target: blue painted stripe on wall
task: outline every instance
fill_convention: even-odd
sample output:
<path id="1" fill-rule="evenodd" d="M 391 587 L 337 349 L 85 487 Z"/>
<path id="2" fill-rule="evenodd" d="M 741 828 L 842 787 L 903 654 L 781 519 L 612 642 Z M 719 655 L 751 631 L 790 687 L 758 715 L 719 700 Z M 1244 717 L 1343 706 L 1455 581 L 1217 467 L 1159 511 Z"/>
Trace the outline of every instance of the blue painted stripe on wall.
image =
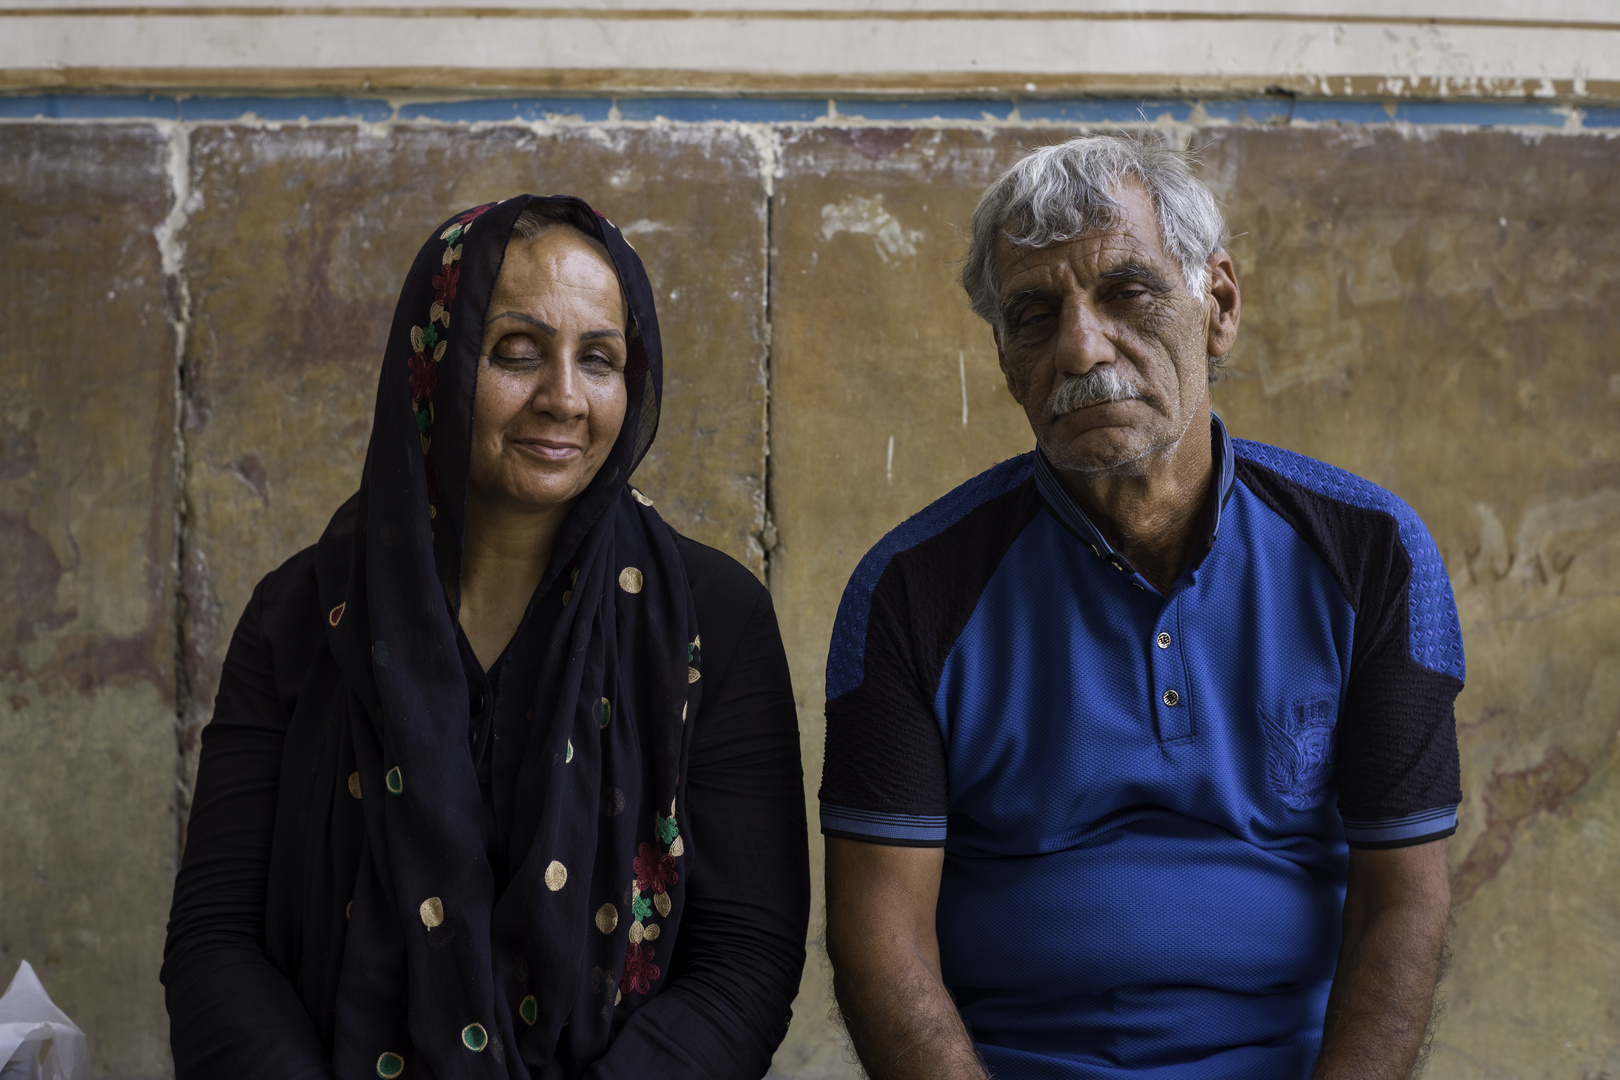
<path id="1" fill-rule="evenodd" d="M 1302 122 L 1356 124 L 1378 124 L 1391 122 L 1392 118 L 1383 104 L 1372 101 L 1341 101 L 1320 100 L 1296 102 L 1293 118 Z"/>
<path id="2" fill-rule="evenodd" d="M 664 119 L 681 122 L 807 123 L 830 117 L 828 99 L 796 97 L 507 97 L 407 103 L 396 110 L 383 98 L 307 96 L 193 96 L 182 98 L 149 94 L 26 94 L 0 97 L 0 119 L 151 119 L 223 122 L 250 117 L 279 122 L 352 119 L 376 123 L 394 118 L 443 122 L 486 122 L 555 120 L 606 121 L 616 105 L 621 119 L 641 121 Z M 836 99 L 831 105 L 839 118 L 869 121 L 921 122 L 930 120 L 1009 121 L 1016 107 L 1019 120 L 1073 124 L 1128 124 L 1165 118 L 1189 122 L 1198 103 L 1212 120 L 1245 123 L 1303 122 L 1383 125 L 1395 121 L 1424 125 L 1565 127 L 1567 114 L 1557 106 L 1513 101 L 1399 102 L 1392 117 L 1382 102 L 1362 100 L 1290 100 L 1280 95 L 1233 99 L 1107 98 L 1039 99 Z M 1598 130 L 1620 128 L 1620 108 L 1600 107 L 1577 111 L 1582 127 Z"/>
<path id="3" fill-rule="evenodd" d="M 193 97 L 178 101 L 180 119 L 190 121 L 213 120 L 235 120 L 251 115 L 263 120 L 281 122 L 296 122 L 301 120 L 356 119 L 371 122 L 381 122 L 392 117 L 394 109 L 386 100 L 344 97 L 299 97 L 277 98 L 253 97 Z"/>
<path id="4" fill-rule="evenodd" d="M 1019 100 L 1020 119 L 1080 123 L 1137 123 L 1157 120 L 1165 116 L 1178 121 L 1190 120 L 1194 104 L 1189 100 L 1130 98 L 1088 98 L 1084 99 L 1037 99 Z"/>
<path id="5" fill-rule="evenodd" d="M 621 118 L 626 120 L 649 121 L 660 119 L 683 122 L 703 122 L 724 121 L 754 123 L 781 123 L 810 122 L 829 114 L 828 99 L 650 97 L 646 98 L 620 98 L 617 102 Z"/>
<path id="6" fill-rule="evenodd" d="M 1435 102 L 1402 102 L 1397 104 L 1395 119 L 1402 122 L 1430 125 L 1494 126 L 1499 125 L 1564 127 L 1566 115 L 1552 106 L 1517 103 Z"/>
<path id="7" fill-rule="evenodd" d="M 1223 99 L 1204 102 L 1205 114 L 1212 119 L 1240 122 L 1271 122 L 1290 118 L 1296 103 L 1287 97 L 1265 97 L 1245 99 Z"/>
<path id="8" fill-rule="evenodd" d="M 404 104 L 399 108 L 400 119 L 422 119 L 453 122 L 468 122 L 539 121 L 577 119 L 585 121 L 606 121 L 611 113 L 612 99 L 599 97 L 580 97 L 576 98 L 504 98 Z"/>
<path id="9" fill-rule="evenodd" d="M 1015 105 L 1011 100 L 971 99 L 916 100 L 837 100 L 835 104 L 840 117 L 869 120 L 921 121 L 934 119 L 979 121 L 988 120 L 1005 121 L 1011 114 Z"/>
<path id="10" fill-rule="evenodd" d="M 0 97 L 0 117 L 19 119 L 104 119 L 145 118 L 175 120 L 179 118 L 179 103 L 175 98 L 146 95 L 51 95 Z"/>

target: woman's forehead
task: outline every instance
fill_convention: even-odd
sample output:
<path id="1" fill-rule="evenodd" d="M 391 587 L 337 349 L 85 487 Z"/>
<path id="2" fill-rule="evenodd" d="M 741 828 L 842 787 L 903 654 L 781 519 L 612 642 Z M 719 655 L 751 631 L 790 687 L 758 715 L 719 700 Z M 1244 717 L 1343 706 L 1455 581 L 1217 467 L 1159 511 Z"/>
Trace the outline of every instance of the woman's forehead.
<path id="1" fill-rule="evenodd" d="M 534 237 L 511 239 L 493 291 L 492 313 L 497 305 L 589 305 L 614 318 L 622 330 L 626 319 L 625 298 L 617 275 L 603 245 L 569 226 L 554 226 Z"/>

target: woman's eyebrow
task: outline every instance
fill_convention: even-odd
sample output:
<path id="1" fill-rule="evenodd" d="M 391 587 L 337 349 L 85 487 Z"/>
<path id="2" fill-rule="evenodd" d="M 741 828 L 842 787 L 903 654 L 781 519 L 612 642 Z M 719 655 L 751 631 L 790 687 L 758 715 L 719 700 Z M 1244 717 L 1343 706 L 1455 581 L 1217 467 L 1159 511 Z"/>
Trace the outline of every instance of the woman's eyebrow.
<path id="1" fill-rule="evenodd" d="M 519 311 L 509 310 L 491 317 L 489 321 L 493 322 L 507 318 L 512 318 L 529 325 L 535 326 L 543 331 L 549 336 L 555 338 L 558 333 L 556 328 L 535 317 Z"/>
<path id="2" fill-rule="evenodd" d="M 598 338 L 617 338 L 622 341 L 624 336 L 619 330 L 611 328 L 607 328 L 583 332 L 580 336 L 580 340 L 586 340 Z"/>

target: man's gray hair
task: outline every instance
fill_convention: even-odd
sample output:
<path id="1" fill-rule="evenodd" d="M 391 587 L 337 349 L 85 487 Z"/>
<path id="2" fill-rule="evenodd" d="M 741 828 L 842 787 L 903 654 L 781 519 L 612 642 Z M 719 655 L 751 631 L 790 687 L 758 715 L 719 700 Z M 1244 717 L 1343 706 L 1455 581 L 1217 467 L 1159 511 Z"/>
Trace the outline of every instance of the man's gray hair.
<path id="1" fill-rule="evenodd" d="M 1039 248 L 1071 240 L 1085 232 L 1117 226 L 1122 208 L 1116 197 L 1122 184 L 1134 180 L 1147 191 L 1157 211 L 1161 239 L 1170 255 L 1177 260 L 1189 289 L 1199 295 L 1209 290 L 1208 257 L 1224 249 L 1228 239 L 1225 221 L 1210 190 L 1192 174 L 1187 153 L 1135 136 L 1090 135 L 1034 150 L 999 177 L 983 194 L 973 214 L 971 244 L 960 278 L 974 311 L 999 331 L 1001 327 L 995 259 L 998 242 L 1003 237 L 1017 246 Z"/>

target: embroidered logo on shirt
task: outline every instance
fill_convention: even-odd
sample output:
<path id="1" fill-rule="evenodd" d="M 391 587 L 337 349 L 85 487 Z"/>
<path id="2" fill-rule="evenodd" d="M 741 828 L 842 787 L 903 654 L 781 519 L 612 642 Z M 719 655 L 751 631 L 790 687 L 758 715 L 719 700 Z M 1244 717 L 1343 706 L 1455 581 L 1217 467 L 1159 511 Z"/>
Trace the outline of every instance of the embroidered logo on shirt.
<path id="1" fill-rule="evenodd" d="M 1285 805 L 1294 810 L 1309 810 L 1318 806 L 1331 785 L 1333 776 L 1336 711 L 1334 702 L 1326 698 L 1315 698 L 1291 704 L 1281 723 L 1269 716 L 1265 717 L 1268 730 L 1267 765 L 1268 781 Z"/>

